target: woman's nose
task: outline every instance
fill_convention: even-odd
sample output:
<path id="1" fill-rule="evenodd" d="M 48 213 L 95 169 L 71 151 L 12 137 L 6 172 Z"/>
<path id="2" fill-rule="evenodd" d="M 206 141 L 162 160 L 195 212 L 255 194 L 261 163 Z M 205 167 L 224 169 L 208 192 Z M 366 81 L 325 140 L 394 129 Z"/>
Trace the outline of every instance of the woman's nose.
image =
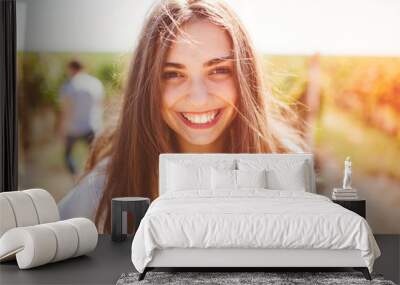
<path id="1" fill-rule="evenodd" d="M 207 87 L 204 82 L 203 80 L 199 79 L 198 80 L 194 80 L 192 81 L 192 85 L 189 92 L 189 98 L 190 102 L 197 106 L 205 105 L 207 102 L 209 98 L 207 97 L 209 96 Z"/>

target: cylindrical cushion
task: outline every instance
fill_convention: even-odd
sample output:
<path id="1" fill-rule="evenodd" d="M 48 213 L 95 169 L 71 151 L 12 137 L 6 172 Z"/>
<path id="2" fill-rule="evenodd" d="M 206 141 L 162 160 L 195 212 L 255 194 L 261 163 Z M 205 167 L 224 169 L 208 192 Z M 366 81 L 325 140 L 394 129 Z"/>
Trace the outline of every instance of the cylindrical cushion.
<path id="1" fill-rule="evenodd" d="M 40 189 L 29 189 L 22 191 L 13 191 L 0 193 L 0 211 L 1 215 L 0 228 L 0 237 L 8 230 L 15 227 L 20 227 L 59 221 L 59 214 L 57 205 L 54 199 L 46 190 Z"/>
<path id="2" fill-rule="evenodd" d="M 17 263 L 20 269 L 26 269 L 42 265 L 50 262 L 53 258 L 56 252 L 57 246 L 57 241 L 55 236 L 51 229 L 44 227 L 40 224 L 35 226 L 13 228 L 5 233 L 0 240 L 0 261 L 4 258 L 16 254 Z"/>
<path id="3" fill-rule="evenodd" d="M 8 230 L 16 227 L 16 222 L 13 210 L 8 199 L 0 195 L 0 237 Z"/>
<path id="4" fill-rule="evenodd" d="M 0 261 L 8 260 L 15 254 L 20 269 L 26 269 L 42 265 L 50 262 L 54 262 L 73 257 L 85 254 L 95 249 L 98 239 L 98 235 L 96 227 L 89 219 L 83 218 L 74 218 L 74 219 L 26 227 L 20 227 L 14 228 L 6 232 L 0 239 Z"/>
<path id="5" fill-rule="evenodd" d="M 39 220 L 39 224 L 49 223 L 59 221 L 60 218 L 57 205 L 54 199 L 48 191 L 41 189 L 28 189 L 21 192 L 28 194 L 31 198 L 34 203 Z"/>
<path id="6" fill-rule="evenodd" d="M 9 201 L 14 214 L 17 227 L 21 227 L 35 225 L 39 223 L 38 216 L 34 205 L 32 200 L 29 195 L 28 195 L 22 191 L 15 191 L 11 192 L 4 192 L 0 195 L 4 197 Z"/>
<path id="7" fill-rule="evenodd" d="M 78 244 L 79 239 L 78 234 L 71 224 L 67 223 L 63 221 L 53 223 L 43 224 L 43 226 L 47 227 L 53 231 L 56 236 L 57 242 L 57 251 L 52 261 L 55 262 L 69 258 L 73 256 L 77 250 Z"/>
<path id="8" fill-rule="evenodd" d="M 86 218 L 75 218 L 64 221 L 74 226 L 77 231 L 79 239 L 77 251 L 74 255 L 74 257 L 81 255 L 94 250 L 97 244 L 98 240 L 98 233 L 96 227 L 92 221 Z"/>

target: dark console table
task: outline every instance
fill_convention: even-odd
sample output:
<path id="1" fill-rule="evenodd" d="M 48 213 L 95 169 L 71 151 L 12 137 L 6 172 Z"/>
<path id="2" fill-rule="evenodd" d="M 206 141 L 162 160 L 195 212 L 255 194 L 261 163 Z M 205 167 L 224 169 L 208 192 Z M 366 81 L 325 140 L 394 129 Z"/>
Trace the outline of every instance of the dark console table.
<path id="1" fill-rule="evenodd" d="M 128 237 L 124 242 L 111 242 L 111 236 L 105 235 L 100 235 L 97 247 L 94 251 L 87 255 L 27 270 L 19 270 L 15 261 L 0 264 L 0 285 L 17 284 L 115 284 L 122 273 L 135 271 L 131 259 L 131 247 L 132 237 Z M 375 261 L 374 272 L 384 274 L 385 278 L 393 281 L 399 284 L 400 252 L 400 235 L 374 235 L 382 252 L 382 256 Z"/>

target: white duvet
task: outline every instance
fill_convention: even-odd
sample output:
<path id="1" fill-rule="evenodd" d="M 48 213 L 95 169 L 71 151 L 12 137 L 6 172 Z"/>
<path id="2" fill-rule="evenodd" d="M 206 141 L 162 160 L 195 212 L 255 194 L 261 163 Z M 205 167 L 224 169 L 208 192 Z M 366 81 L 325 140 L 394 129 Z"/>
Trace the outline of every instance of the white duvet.
<path id="1" fill-rule="evenodd" d="M 152 258 L 155 249 L 176 248 L 294 248 L 335 249 L 358 249 L 371 273 L 375 258 L 379 256 L 380 252 L 369 226 L 365 219 L 354 213 L 330 201 L 327 197 L 306 192 L 257 189 L 242 189 L 238 191 L 183 191 L 166 193 L 153 202 L 140 224 L 132 244 L 132 261 L 136 269 L 141 273 Z"/>

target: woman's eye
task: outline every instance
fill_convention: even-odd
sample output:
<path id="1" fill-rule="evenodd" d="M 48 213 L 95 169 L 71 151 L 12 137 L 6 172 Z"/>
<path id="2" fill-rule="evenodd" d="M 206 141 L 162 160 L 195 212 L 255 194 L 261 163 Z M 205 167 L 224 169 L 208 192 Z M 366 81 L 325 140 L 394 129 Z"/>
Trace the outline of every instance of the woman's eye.
<path id="1" fill-rule="evenodd" d="M 226 67 L 220 67 L 216 68 L 212 70 L 211 69 L 210 75 L 219 74 L 229 74 L 231 73 L 231 69 Z"/>
<path id="2" fill-rule="evenodd" d="M 175 71 L 166 71 L 168 72 L 164 72 L 162 77 L 165 79 L 174 79 L 179 78 L 184 76 L 180 73 Z"/>

